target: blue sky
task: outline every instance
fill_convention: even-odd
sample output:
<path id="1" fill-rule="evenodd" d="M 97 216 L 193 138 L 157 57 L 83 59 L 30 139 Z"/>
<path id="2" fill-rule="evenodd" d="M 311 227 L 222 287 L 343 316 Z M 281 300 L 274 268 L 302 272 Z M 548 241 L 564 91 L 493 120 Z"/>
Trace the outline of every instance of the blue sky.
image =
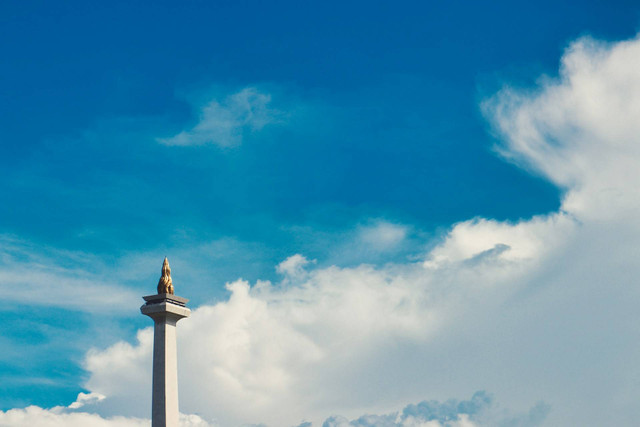
<path id="1" fill-rule="evenodd" d="M 640 23 L 640 8 L 632 1 L 494 2 L 490 5 L 476 2 L 206 2 L 67 2 L 63 4 L 23 1 L 0 4 L 0 93 L 0 264 L 0 285 L 8 299 L 2 314 L 6 324 L 0 339 L 0 409 L 65 406 L 98 383 L 88 355 L 123 341 L 135 346 L 138 330 L 150 325 L 137 311 L 141 295 L 153 292 L 165 254 L 170 259 L 178 292 L 191 299 L 193 307 L 231 304 L 244 288 L 235 281 L 241 277 L 259 291 L 259 282 L 270 281 L 284 289 L 307 286 L 335 269 L 360 272 L 369 267 L 388 276 L 424 259 L 454 258 L 455 225 L 478 217 L 500 227 L 568 211 L 579 222 L 589 222 L 571 196 L 584 175 L 561 176 L 552 168 L 554 157 L 536 157 L 516 143 L 522 135 L 508 126 L 518 120 L 494 106 L 506 87 L 531 98 L 562 73 L 561 58 L 570 58 L 571 44 L 585 37 L 604 42 L 634 39 Z M 469 381 L 468 386 L 421 389 L 419 384 L 390 400 L 337 404 L 331 415 L 354 416 L 360 408 L 388 414 L 423 399 L 467 399 L 480 389 L 496 393 L 498 400 L 508 392 L 494 379 Z M 515 299 L 533 314 L 540 300 L 522 302 L 531 288 Z M 518 247 L 507 235 L 488 250 Z M 547 123 L 550 139 L 558 128 L 549 115 L 535 121 Z M 538 400 L 553 403 L 553 396 L 540 396 L 519 406 L 533 408 Z M 330 399 L 309 410 L 312 418 L 331 405 Z M 549 263 L 535 277 L 557 277 Z M 495 252 L 467 253 L 474 262 Z M 99 414 L 120 414 L 108 404 Z M 308 332 L 318 347 L 323 339 Z M 238 424 L 237 414 L 224 418 Z M 492 305 L 479 296 L 475 303 Z M 113 289 L 117 296 L 101 299 Z M 557 132 L 569 141 L 573 134 Z M 459 329 L 461 340 L 470 332 Z"/>

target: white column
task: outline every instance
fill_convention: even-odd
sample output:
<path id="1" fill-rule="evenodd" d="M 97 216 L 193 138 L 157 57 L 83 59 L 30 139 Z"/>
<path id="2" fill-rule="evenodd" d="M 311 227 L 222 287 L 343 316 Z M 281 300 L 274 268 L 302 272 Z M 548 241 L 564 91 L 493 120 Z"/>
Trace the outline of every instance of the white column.
<path id="1" fill-rule="evenodd" d="M 190 315 L 190 310 L 185 307 L 187 300 L 183 298 L 168 294 L 160 294 L 144 297 L 147 303 L 141 307 L 141 312 L 154 320 L 153 382 L 152 391 L 152 427 L 178 427 L 179 419 L 177 363 L 176 326 L 177 321 Z"/>

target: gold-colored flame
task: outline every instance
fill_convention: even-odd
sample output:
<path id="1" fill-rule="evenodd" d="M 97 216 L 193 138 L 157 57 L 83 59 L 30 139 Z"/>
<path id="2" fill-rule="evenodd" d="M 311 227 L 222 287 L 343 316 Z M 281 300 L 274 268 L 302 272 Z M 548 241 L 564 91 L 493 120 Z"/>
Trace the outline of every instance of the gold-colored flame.
<path id="1" fill-rule="evenodd" d="M 162 293 L 170 294 L 174 294 L 174 290 L 171 277 L 171 271 L 167 257 L 165 257 L 162 268 L 162 275 L 160 279 L 158 284 L 157 289 L 158 294 L 164 294 Z"/>

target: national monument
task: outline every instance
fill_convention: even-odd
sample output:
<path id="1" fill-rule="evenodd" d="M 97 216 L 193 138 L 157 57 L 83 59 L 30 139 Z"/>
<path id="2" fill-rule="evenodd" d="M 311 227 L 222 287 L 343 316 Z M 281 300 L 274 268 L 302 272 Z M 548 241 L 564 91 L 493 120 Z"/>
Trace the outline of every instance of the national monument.
<path id="1" fill-rule="evenodd" d="M 186 307 L 187 299 L 174 295 L 174 291 L 168 259 L 165 257 L 162 268 L 162 274 L 157 287 L 157 294 L 142 297 L 146 302 L 141 308 L 141 313 L 154 319 L 153 377 L 152 384 L 152 427 L 179 427 L 178 393 L 177 362 L 176 325 L 180 319 L 189 317 L 191 311 Z"/>

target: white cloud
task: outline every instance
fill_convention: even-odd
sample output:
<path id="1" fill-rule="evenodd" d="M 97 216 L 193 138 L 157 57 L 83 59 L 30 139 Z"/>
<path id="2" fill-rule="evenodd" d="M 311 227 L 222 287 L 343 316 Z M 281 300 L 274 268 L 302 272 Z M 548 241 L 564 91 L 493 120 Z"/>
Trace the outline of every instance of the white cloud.
<path id="1" fill-rule="evenodd" d="M 30 406 L 23 409 L 12 409 L 5 412 L 0 411 L 0 426 L 7 427 L 27 427 L 36 426 L 59 427 L 147 427 L 150 425 L 149 421 L 141 419 L 118 417 L 104 418 L 96 414 L 82 413 L 69 413 L 65 412 L 60 408 L 54 408 L 50 410 L 45 409 L 35 406 Z"/>
<path id="2" fill-rule="evenodd" d="M 467 395 L 478 388 L 492 390 L 498 401 L 517 412 L 541 399 L 552 405 L 545 425 L 624 425 L 640 417 L 637 358 L 640 348 L 636 328 L 640 324 L 638 270 L 640 239 L 640 128 L 640 42 L 636 40 L 609 45 L 582 38 L 567 49 L 559 79 L 544 81 L 539 91 L 527 93 L 506 89 L 484 106 L 504 140 L 503 155 L 539 172 L 567 190 L 560 211 L 509 224 L 481 218 L 455 225 L 445 239 L 419 262 L 372 266 L 309 268 L 295 287 L 258 281 L 253 287 L 241 279 L 229 284 L 230 298 L 213 306 L 201 306 L 179 325 L 179 344 L 181 408 L 228 426 L 265 422 L 271 425 L 293 425 L 307 419 L 317 424 L 334 412 L 353 420 L 364 413 L 389 413 L 406 402 L 438 397 Z M 108 396 L 93 405 L 99 413 L 145 416 L 149 409 L 151 334 L 149 329 L 139 332 L 137 344 L 119 343 L 104 350 L 93 350 L 87 355 L 88 390 Z M 514 417 L 499 425 L 538 425 L 545 408 L 535 407 L 524 417 Z M 298 273 L 306 260 L 299 254 L 281 264 L 282 272 Z M 402 235 L 393 229 L 374 234 L 374 242 L 393 243 Z M 451 422 L 497 425 L 460 416 Z M 425 426 L 438 420 L 415 421 Z"/>
<path id="3" fill-rule="evenodd" d="M 299 254 L 296 254 L 289 257 L 283 261 L 276 267 L 276 271 L 280 274 L 285 275 L 288 279 L 295 280 L 299 280 L 306 276 L 305 266 L 307 266 L 310 262 L 307 258 Z"/>
<path id="4" fill-rule="evenodd" d="M 78 409 L 88 404 L 95 403 L 104 400 L 105 396 L 98 393 L 86 393 L 80 392 L 78 396 L 75 402 L 74 402 L 67 407 L 70 409 Z"/>
<path id="5" fill-rule="evenodd" d="M 94 393 L 109 397 L 102 402 L 96 402 L 96 406 L 101 404 L 103 409 L 112 414 L 133 413 L 140 417 L 150 413 L 150 399 L 140 399 L 140 396 L 146 396 L 151 388 L 150 367 L 149 362 L 152 354 L 153 332 L 151 327 L 138 331 L 136 346 L 121 341 L 104 351 L 90 350 L 85 359 L 84 368 L 93 374 L 85 386 Z M 137 412 L 131 410 L 136 406 L 140 408 Z M 123 391 L 123 384 L 127 383 L 127 387 Z"/>
<path id="6" fill-rule="evenodd" d="M 640 94 L 640 43 L 637 39 L 616 43 L 599 42 L 590 38 L 581 38 L 570 45 L 561 61 L 560 76 L 556 79 L 546 79 L 536 92 L 520 92 L 508 87 L 485 104 L 484 109 L 504 141 L 501 152 L 508 158 L 532 168 L 568 191 L 562 208 L 585 219 L 612 219 L 636 214 L 640 205 L 639 189 L 640 171 L 636 164 L 640 154 L 639 134 Z"/>
<path id="7" fill-rule="evenodd" d="M 424 265 L 429 268 L 439 268 L 446 264 L 492 256 L 497 260 L 510 261 L 541 259 L 544 251 L 559 246 L 574 231 L 576 224 L 575 220 L 569 215 L 564 212 L 545 216 L 537 216 L 529 220 L 519 222 L 515 224 L 484 219 L 478 219 L 462 222 L 453 227 L 443 243 L 431 251 Z"/>
<path id="8" fill-rule="evenodd" d="M 200 111 L 199 121 L 192 129 L 183 131 L 172 137 L 157 139 L 162 143 L 167 145 L 192 146 L 212 144 L 224 147 L 230 147 L 239 145 L 247 134 L 258 131 L 270 124 L 280 122 L 282 114 L 278 111 L 269 107 L 271 100 L 271 95 L 263 93 L 256 88 L 248 87 L 234 94 L 227 96 L 223 101 L 213 100 Z"/>
<path id="9" fill-rule="evenodd" d="M 152 424 L 149 419 L 130 418 L 119 416 L 105 418 L 97 414 L 82 412 L 69 412 L 66 408 L 60 407 L 45 409 L 35 406 L 30 406 L 23 409 L 12 409 L 5 412 L 0 411 L 0 426 L 5 427 L 30 427 L 34 426 L 51 427 L 148 427 Z M 196 415 L 188 415 L 180 414 L 180 427 L 214 427 Z"/>

